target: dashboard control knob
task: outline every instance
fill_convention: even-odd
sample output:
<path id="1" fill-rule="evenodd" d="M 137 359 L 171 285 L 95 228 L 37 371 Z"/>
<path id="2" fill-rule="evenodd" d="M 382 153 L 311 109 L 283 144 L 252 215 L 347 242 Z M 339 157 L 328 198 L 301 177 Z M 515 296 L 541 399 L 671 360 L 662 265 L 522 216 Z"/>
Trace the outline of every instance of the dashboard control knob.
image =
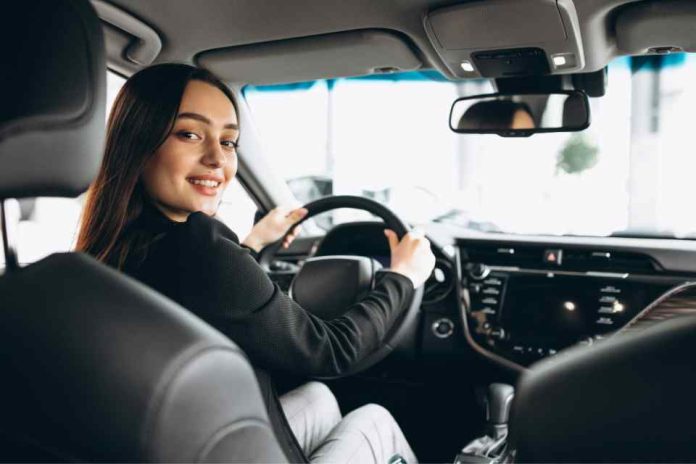
<path id="1" fill-rule="evenodd" d="M 505 331 L 503 328 L 495 327 L 493 328 L 492 328 L 489 334 L 491 338 L 493 338 L 500 341 L 504 340 L 506 335 Z"/>
<path id="2" fill-rule="evenodd" d="M 482 280 L 486 278 L 490 273 L 490 268 L 484 264 L 480 263 L 475 263 L 468 268 L 469 275 L 472 279 L 477 280 Z"/>
<path id="3" fill-rule="evenodd" d="M 433 333 L 436 337 L 444 339 L 449 337 L 453 334 L 454 328 L 454 323 L 450 319 L 446 318 L 442 318 L 437 320 L 432 324 L 431 328 Z"/>

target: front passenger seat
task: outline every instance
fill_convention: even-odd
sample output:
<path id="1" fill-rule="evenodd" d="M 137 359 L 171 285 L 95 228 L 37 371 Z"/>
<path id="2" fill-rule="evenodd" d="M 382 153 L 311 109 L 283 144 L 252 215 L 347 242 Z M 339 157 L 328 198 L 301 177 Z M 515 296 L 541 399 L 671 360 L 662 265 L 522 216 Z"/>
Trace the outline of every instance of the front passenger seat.
<path id="1" fill-rule="evenodd" d="M 243 353 L 228 339 L 173 302 L 87 256 L 74 253 L 56 254 L 23 268 L 12 263 L 13 240 L 19 239 L 3 226 L 3 241 L 9 257 L 0 285 L 0 461 L 99 461 L 276 462 L 287 461 L 270 427 L 255 376 Z M 106 72 L 101 25 L 87 0 L 46 0 L 15 3 L 1 15 L 0 39 L 5 64 L 0 97 L 0 199 L 46 196 L 74 196 L 85 190 L 98 169 L 103 141 Z"/>

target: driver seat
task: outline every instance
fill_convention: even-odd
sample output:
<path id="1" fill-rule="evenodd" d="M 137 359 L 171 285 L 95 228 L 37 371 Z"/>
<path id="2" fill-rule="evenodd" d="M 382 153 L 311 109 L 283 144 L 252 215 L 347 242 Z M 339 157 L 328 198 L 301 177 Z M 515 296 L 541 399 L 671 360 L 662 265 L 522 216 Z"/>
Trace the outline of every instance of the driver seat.
<path id="1" fill-rule="evenodd" d="M 0 363 L 3 375 L 0 391 L 0 461 L 55 461 L 288 462 L 272 430 L 254 373 L 240 349 L 198 318 L 158 293 L 80 253 L 61 253 L 24 267 L 17 264 L 9 207 L 12 199 L 42 196 L 74 196 L 84 191 L 99 167 L 103 141 L 106 72 L 101 26 L 88 0 L 41 0 L 15 3 L 2 17 L 0 48 L 12 69 L 3 74 L 0 126 L 0 197 L 2 205 L 2 235 L 7 264 L 0 278 Z"/>

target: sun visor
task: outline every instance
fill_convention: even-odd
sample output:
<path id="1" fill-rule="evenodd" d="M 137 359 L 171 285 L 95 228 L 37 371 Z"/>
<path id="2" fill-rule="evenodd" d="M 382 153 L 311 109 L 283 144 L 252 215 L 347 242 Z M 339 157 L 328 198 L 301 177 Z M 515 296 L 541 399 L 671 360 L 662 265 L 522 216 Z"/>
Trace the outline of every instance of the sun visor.
<path id="1" fill-rule="evenodd" d="M 424 25 L 429 38 L 438 53 L 453 74 L 461 78 L 501 77 L 578 72 L 584 68 L 584 59 L 577 15 L 572 0 L 486 0 L 472 2 L 433 10 L 425 17 Z"/>
<path id="2" fill-rule="evenodd" d="M 208 51 L 197 55 L 195 60 L 197 64 L 214 72 L 226 81 L 238 83 L 263 84 L 290 83 L 326 78 L 354 76 L 416 70 L 422 66 L 421 60 L 417 57 L 410 42 L 400 34 L 379 30 L 361 30 L 257 44 L 231 47 Z"/>
<path id="3" fill-rule="evenodd" d="M 632 55 L 656 53 L 666 53 L 682 51 L 696 52 L 696 2 L 689 0 L 661 0 L 659 1 L 643 2 L 628 6 L 619 13 L 616 20 L 616 34 L 617 46 L 620 52 Z"/>

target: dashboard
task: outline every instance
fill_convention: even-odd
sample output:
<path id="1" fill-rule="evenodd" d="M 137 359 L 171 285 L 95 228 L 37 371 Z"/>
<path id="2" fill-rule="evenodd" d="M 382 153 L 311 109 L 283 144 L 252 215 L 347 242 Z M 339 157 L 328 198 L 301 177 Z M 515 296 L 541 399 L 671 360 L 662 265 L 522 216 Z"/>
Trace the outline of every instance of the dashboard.
<path id="1" fill-rule="evenodd" d="M 668 274 L 648 253 L 619 251 L 609 248 L 590 248 L 577 245 L 536 245 L 513 243 L 484 243 L 459 240 L 458 245 L 459 288 L 462 319 L 468 341 L 480 353 L 513 368 L 527 367 L 534 362 L 577 344 L 589 346 L 620 331 L 662 294 L 686 281 L 685 276 Z"/>
<path id="2" fill-rule="evenodd" d="M 456 351 L 472 350 L 495 363 L 520 372 L 535 362 L 577 345 L 591 346 L 632 326 L 649 320 L 646 310 L 663 295 L 689 282 L 696 281 L 696 243 L 690 241 L 613 238 L 512 236 L 498 234 L 454 235 L 426 229 L 437 261 L 434 272 L 425 284 L 418 351 L 424 356 L 451 356 Z M 389 263 L 389 252 L 381 223 L 353 223 L 337 226 L 315 245 L 309 254 L 315 256 L 352 254 L 371 257 L 386 267 Z M 288 288 L 298 267 L 271 276 L 282 287 Z M 690 307 L 696 312 L 696 292 L 688 300 L 680 299 L 679 308 Z"/>

